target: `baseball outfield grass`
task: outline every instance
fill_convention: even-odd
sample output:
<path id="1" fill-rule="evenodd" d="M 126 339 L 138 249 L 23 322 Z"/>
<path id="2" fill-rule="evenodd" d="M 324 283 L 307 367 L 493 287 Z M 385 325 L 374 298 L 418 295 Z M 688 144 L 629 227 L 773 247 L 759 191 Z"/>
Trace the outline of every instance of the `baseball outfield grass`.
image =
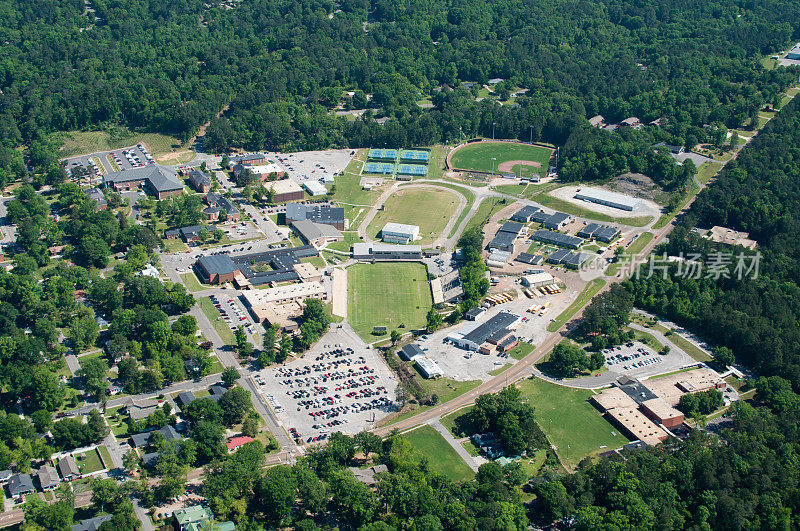
<path id="1" fill-rule="evenodd" d="M 374 326 L 387 326 L 387 333 L 394 329 L 404 332 L 424 327 L 426 323 L 426 314 L 433 304 L 425 266 L 419 263 L 390 263 L 357 264 L 348 268 L 348 312 L 349 322 L 357 333 L 369 343 L 380 338 L 371 334 Z"/>
<path id="2" fill-rule="evenodd" d="M 514 171 L 518 176 L 521 169 L 523 176 L 529 176 L 532 172 L 544 177 L 548 169 L 552 149 L 533 145 L 509 142 L 496 142 L 486 141 L 466 145 L 457 149 L 453 154 L 450 162 L 452 167 L 457 169 L 487 172 L 496 171 L 504 162 L 519 161 L 527 161 L 537 163 L 533 165 L 516 165 L 504 171 Z"/>

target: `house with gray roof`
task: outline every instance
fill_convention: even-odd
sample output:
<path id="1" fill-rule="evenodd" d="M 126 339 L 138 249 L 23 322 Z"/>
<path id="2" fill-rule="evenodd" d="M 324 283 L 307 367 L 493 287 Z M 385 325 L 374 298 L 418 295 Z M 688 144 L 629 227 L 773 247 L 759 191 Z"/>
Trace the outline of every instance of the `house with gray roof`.
<path id="1" fill-rule="evenodd" d="M 35 492 L 35 490 L 31 476 L 27 474 L 14 474 L 9 480 L 7 487 L 10 497 L 14 498 L 18 498 L 31 493 Z"/>
<path id="2" fill-rule="evenodd" d="M 71 454 L 66 456 L 58 460 L 57 467 L 58 471 L 64 481 L 71 481 L 80 478 L 81 474 L 78 468 L 74 458 Z"/>
<path id="3" fill-rule="evenodd" d="M 43 465 L 38 471 L 36 475 L 42 490 L 45 491 L 52 490 L 58 487 L 61 481 L 55 467 L 48 465 Z"/>
<path id="4" fill-rule="evenodd" d="M 112 519 L 113 515 L 109 514 L 99 516 L 84 520 L 78 523 L 71 526 L 71 531 L 98 531 L 102 523 L 106 522 Z"/>

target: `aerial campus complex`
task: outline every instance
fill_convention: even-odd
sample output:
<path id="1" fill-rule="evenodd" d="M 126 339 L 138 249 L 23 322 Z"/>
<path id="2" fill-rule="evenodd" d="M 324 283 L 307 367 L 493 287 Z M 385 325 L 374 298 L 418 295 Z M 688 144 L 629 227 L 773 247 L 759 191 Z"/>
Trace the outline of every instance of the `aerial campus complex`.
<path id="1" fill-rule="evenodd" d="M 792 0 L 665 2 L 598 1 L 578 7 L 564 0 L 533 2 L 331 2 L 240 0 L 162 2 L 37 0 L 5 3 L 0 88 L 0 360 L 0 528 L 24 531 L 360 530 L 364 531 L 800 529 L 800 431 L 796 430 L 800 373 L 800 273 L 793 265 L 800 254 L 800 167 L 795 163 L 800 132 L 800 4 Z M 558 47 L 539 42 L 558 34 Z"/>

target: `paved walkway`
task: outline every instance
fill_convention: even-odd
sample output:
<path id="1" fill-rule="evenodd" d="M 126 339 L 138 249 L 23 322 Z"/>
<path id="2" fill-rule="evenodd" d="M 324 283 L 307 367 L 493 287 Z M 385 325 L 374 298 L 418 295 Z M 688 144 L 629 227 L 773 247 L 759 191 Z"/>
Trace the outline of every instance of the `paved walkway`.
<path id="1" fill-rule="evenodd" d="M 473 456 L 470 455 L 457 439 L 455 439 L 448 429 L 437 419 L 427 423 L 441 434 L 444 438 L 468 466 L 475 472 L 477 472 L 479 467 Z"/>

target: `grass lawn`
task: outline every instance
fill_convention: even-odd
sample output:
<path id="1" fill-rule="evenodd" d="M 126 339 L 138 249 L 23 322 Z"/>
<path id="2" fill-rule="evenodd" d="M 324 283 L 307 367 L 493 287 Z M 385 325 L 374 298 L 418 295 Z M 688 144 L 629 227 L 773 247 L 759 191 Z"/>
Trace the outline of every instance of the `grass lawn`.
<path id="1" fill-rule="evenodd" d="M 188 246 L 181 240 L 177 238 L 172 239 L 167 239 L 163 240 L 164 251 L 168 253 L 185 252 L 189 250 Z"/>
<path id="2" fill-rule="evenodd" d="M 653 240 L 654 234 L 650 232 L 644 232 L 633 241 L 625 251 L 626 254 L 632 257 L 637 256 L 643 250 L 645 246 Z M 623 261 L 618 261 L 609 265 L 606 269 L 605 274 L 609 276 L 616 275 L 623 264 Z"/>
<path id="3" fill-rule="evenodd" d="M 97 449 L 92 450 L 75 455 L 75 460 L 81 474 L 89 474 L 104 469 L 99 453 Z"/>
<path id="4" fill-rule="evenodd" d="M 439 395 L 439 403 L 444 403 L 453 399 L 475 388 L 481 383 L 479 380 L 463 381 L 458 381 L 445 378 L 439 378 L 435 380 L 420 380 L 421 385 L 426 388 L 429 392 Z M 431 406 L 416 406 L 415 408 L 405 412 L 392 419 L 389 423 L 390 424 L 412 417 L 431 408 Z M 463 412 L 464 410 L 458 410 Z"/>
<path id="5" fill-rule="evenodd" d="M 190 272 L 179 275 L 188 291 L 193 292 L 201 291 L 208 288 L 201 283 L 193 272 Z"/>
<path id="6" fill-rule="evenodd" d="M 197 302 L 202 310 L 224 342 L 229 345 L 235 345 L 236 343 L 234 334 L 230 327 L 223 321 L 220 314 L 208 297 L 202 297 Z"/>
<path id="7" fill-rule="evenodd" d="M 107 131 L 75 131 L 64 133 L 60 137 L 63 156 L 67 157 L 82 154 L 103 151 L 108 151 L 143 143 L 153 156 L 169 153 L 181 148 L 181 143 L 177 138 L 155 133 L 138 133 L 122 130 L 113 136 Z"/>
<path id="8" fill-rule="evenodd" d="M 104 446 L 100 446 L 97 448 L 98 450 L 104 466 L 104 468 L 110 469 L 114 468 L 111 456 L 109 450 Z"/>
<path id="9" fill-rule="evenodd" d="M 707 184 L 710 179 L 720 171 L 724 164 L 717 162 L 704 162 L 700 167 L 697 172 L 696 176 L 699 182 L 704 185 Z"/>
<path id="10" fill-rule="evenodd" d="M 552 153 L 552 149 L 527 144 L 509 143 L 476 142 L 460 148 L 454 153 L 451 159 L 451 165 L 457 169 L 478 171 L 485 172 L 498 171 L 498 166 L 504 162 L 518 160 L 536 162 L 540 167 L 526 166 L 522 169 L 534 172 L 544 177 L 549 166 L 550 157 Z"/>
<path id="11" fill-rule="evenodd" d="M 324 259 L 320 256 L 315 256 L 306 258 L 300 260 L 304 263 L 309 263 L 313 265 L 318 268 L 325 268 L 325 263 Z"/>
<path id="12" fill-rule="evenodd" d="M 107 409 L 105 416 L 112 432 L 117 438 L 121 438 L 127 436 L 128 430 L 127 424 L 124 420 L 126 416 L 121 414 L 120 414 L 117 420 L 116 414 L 124 407 L 122 406 Z"/>
<path id="13" fill-rule="evenodd" d="M 456 419 L 468 413 L 472 410 L 474 406 L 469 406 L 464 408 L 457 410 L 441 418 L 440 421 L 454 436 L 459 438 L 463 436 L 463 434 L 457 432 L 455 427 L 456 425 Z"/>
<path id="14" fill-rule="evenodd" d="M 348 314 L 350 323 L 358 334 L 368 342 L 375 339 L 371 334 L 374 326 L 386 326 L 390 331 L 404 324 L 404 332 L 424 327 L 426 323 L 426 314 L 433 304 L 425 267 L 418 263 L 377 263 L 375 264 L 356 264 L 348 269 Z"/>
<path id="15" fill-rule="evenodd" d="M 628 438 L 621 433 L 600 414 L 588 401 L 593 392 L 589 390 L 571 388 L 554 384 L 538 379 L 527 379 L 518 384 L 523 396 L 534 407 L 537 420 L 550 441 L 557 447 L 556 451 L 566 466 L 573 468 L 584 457 L 609 449 L 621 447 L 629 442 Z"/>
<path id="16" fill-rule="evenodd" d="M 377 212 L 368 229 L 368 234 L 375 239 L 379 239 L 381 229 L 388 222 L 417 225 L 419 229 L 420 240 L 414 242 L 423 245 L 430 244 L 439 237 L 450 219 L 457 209 L 460 199 L 456 192 L 431 187 L 420 188 L 400 189 L 396 191 L 385 201 L 383 210 Z"/>
<path id="17" fill-rule="evenodd" d="M 431 147 L 430 157 L 428 165 L 428 170 L 427 179 L 440 179 L 443 171 L 445 168 L 445 162 L 448 151 L 441 145 L 435 145 Z"/>
<path id="18" fill-rule="evenodd" d="M 550 332 L 555 332 L 564 324 L 572 318 L 579 309 L 589 302 L 600 290 L 606 284 L 605 280 L 597 278 L 592 280 L 584 289 L 572 304 L 566 309 L 552 322 L 548 324 L 547 329 Z"/>
<path id="19" fill-rule="evenodd" d="M 697 361 L 708 362 L 713 358 L 704 351 L 677 333 L 672 333 L 666 336 L 667 340 L 671 342 L 690 356 Z"/>
<path id="20" fill-rule="evenodd" d="M 531 198 L 541 205 L 578 217 L 585 218 L 603 222 L 616 223 L 636 227 L 642 227 L 652 222 L 653 216 L 621 217 L 614 217 L 580 207 L 569 202 L 554 197 L 543 192 Z"/>
<path id="21" fill-rule="evenodd" d="M 523 359 L 535 349 L 535 346 L 529 343 L 521 342 L 520 344 L 509 351 L 509 356 L 514 359 L 518 361 Z"/>
<path id="22" fill-rule="evenodd" d="M 452 481 L 470 481 L 474 476 L 473 472 L 439 432 L 427 425 L 401 435 L 409 441 L 420 455 L 428 458 L 431 468 L 447 477 Z"/>
<path id="23" fill-rule="evenodd" d="M 481 227 L 486 224 L 491 217 L 499 210 L 503 208 L 508 202 L 507 200 L 501 198 L 491 197 L 482 201 L 479 205 L 475 213 L 466 225 L 464 233 L 477 226 Z"/>
<path id="24" fill-rule="evenodd" d="M 372 205 L 381 194 L 381 189 L 363 190 L 360 184 L 362 166 L 366 157 L 367 149 L 361 149 L 343 172 L 335 179 L 336 191 L 330 200 L 345 208 L 345 214 L 350 223 L 350 228 L 354 230 L 358 227 L 356 218 L 361 209 Z"/>
<path id="25" fill-rule="evenodd" d="M 448 183 L 441 182 L 436 185 L 454 190 L 462 195 L 466 198 L 466 204 L 456 221 L 447 237 L 449 238 L 453 236 L 462 222 L 469 212 L 473 205 L 475 200 L 475 194 L 466 188 Z"/>
<path id="26" fill-rule="evenodd" d="M 637 339 L 651 348 L 659 352 L 665 345 L 660 342 L 651 334 L 637 330 L 634 331 L 634 332 Z"/>

